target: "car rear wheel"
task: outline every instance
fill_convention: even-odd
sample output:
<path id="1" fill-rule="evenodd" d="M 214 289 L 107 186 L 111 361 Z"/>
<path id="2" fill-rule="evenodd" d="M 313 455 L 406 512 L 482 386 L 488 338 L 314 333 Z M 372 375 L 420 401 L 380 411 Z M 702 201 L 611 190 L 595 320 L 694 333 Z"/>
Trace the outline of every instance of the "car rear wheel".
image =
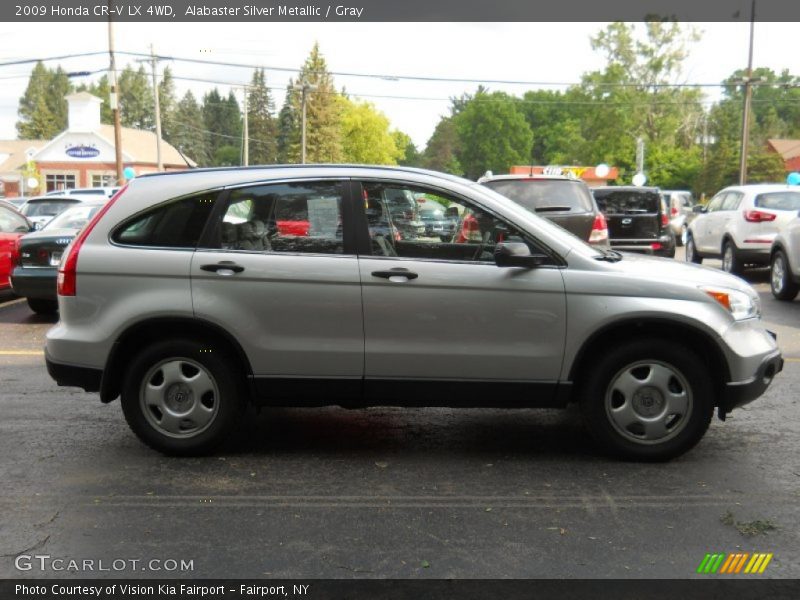
<path id="1" fill-rule="evenodd" d="M 777 250 L 774 254 L 771 261 L 770 282 L 772 294 L 776 299 L 784 301 L 792 301 L 797 295 L 800 290 L 800 286 L 793 280 L 786 256 L 782 250 Z"/>
<path id="2" fill-rule="evenodd" d="M 192 340 L 159 341 L 143 349 L 131 362 L 123 382 L 121 400 L 124 415 L 130 427 L 141 440 L 152 448 L 169 455 L 200 455 L 209 453 L 225 440 L 238 421 L 245 396 L 242 377 L 239 369 L 229 358 L 219 355 L 206 345 Z"/>
<path id="3" fill-rule="evenodd" d="M 710 423 L 714 408 L 714 389 L 701 357 L 685 346 L 664 340 L 633 341 L 619 346 L 600 359 L 591 371 L 580 391 L 580 406 L 584 422 L 593 438 L 608 452 L 628 459 L 652 461 L 666 460 L 679 456 L 693 447 L 702 438 Z"/>
<path id="4" fill-rule="evenodd" d="M 27 298 L 27 304 L 31 310 L 38 314 L 55 314 L 58 310 L 58 302 L 55 300 L 36 298 Z"/>
<path id="5" fill-rule="evenodd" d="M 741 260 L 737 255 L 736 248 L 730 240 L 726 240 L 723 245 L 722 258 L 722 269 L 727 272 L 733 274 L 740 274 L 744 268 Z"/>
<path id="6" fill-rule="evenodd" d="M 695 243 L 691 234 L 688 234 L 686 239 L 685 250 L 685 261 L 697 264 L 702 264 L 703 259 L 697 252 L 696 248 Z"/>

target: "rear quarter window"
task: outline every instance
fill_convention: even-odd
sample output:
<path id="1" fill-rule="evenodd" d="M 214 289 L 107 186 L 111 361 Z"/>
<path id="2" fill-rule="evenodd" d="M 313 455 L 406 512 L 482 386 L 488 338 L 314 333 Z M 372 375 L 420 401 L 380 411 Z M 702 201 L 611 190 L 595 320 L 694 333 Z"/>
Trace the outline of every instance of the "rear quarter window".
<path id="1" fill-rule="evenodd" d="M 218 194 L 213 192 L 173 201 L 153 208 L 135 217 L 116 229 L 112 236 L 112 241 L 126 245 L 183 248 L 196 248 L 212 210 Z"/>

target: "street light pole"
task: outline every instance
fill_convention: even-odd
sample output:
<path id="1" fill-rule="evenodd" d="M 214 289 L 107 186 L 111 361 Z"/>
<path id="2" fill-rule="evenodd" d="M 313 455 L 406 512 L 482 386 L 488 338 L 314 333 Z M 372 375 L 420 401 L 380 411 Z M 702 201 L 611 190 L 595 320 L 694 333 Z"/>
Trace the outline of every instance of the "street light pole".
<path id="1" fill-rule="evenodd" d="M 747 181 L 747 165 L 749 137 L 749 125 L 750 119 L 752 90 L 751 86 L 752 78 L 753 48 L 755 15 L 755 0 L 752 0 L 751 11 L 748 65 L 744 82 L 745 89 L 744 94 L 740 158 L 739 181 L 739 185 L 744 185 Z"/>
<path id="2" fill-rule="evenodd" d="M 157 169 L 159 172 L 163 171 L 162 146 L 161 116 L 160 111 L 160 102 L 157 77 L 157 60 L 152 43 L 150 47 L 151 53 L 151 59 L 154 99 L 156 135 L 157 137 Z"/>
<path id="3" fill-rule="evenodd" d="M 119 105 L 117 89 L 117 79 L 115 58 L 114 51 L 114 41 L 113 22 L 111 17 L 113 0 L 108 0 L 109 17 L 108 24 L 108 41 L 109 49 L 111 78 L 110 103 L 113 114 L 114 124 L 114 139 L 117 183 L 121 183 L 124 178 L 123 171 L 121 140 L 121 129 Z"/>
<path id="4" fill-rule="evenodd" d="M 249 129 L 248 106 L 248 87 L 244 86 L 243 107 L 243 166 L 249 166 Z"/>

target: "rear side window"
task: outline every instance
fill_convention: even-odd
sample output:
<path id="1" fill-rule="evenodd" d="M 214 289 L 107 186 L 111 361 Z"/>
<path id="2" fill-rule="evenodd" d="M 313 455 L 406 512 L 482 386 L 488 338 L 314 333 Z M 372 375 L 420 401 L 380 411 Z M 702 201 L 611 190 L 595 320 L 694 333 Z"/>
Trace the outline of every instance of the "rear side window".
<path id="1" fill-rule="evenodd" d="M 742 198 L 742 193 L 739 193 L 732 192 L 727 194 L 721 206 L 721 210 L 727 211 L 732 210 L 736 210 L 738 207 Z"/>
<path id="2" fill-rule="evenodd" d="M 126 223 L 112 235 L 113 241 L 127 245 L 157 247 L 196 248 L 209 217 L 218 193 L 213 192 L 173 201 L 150 210 Z"/>
<path id="3" fill-rule="evenodd" d="M 754 203 L 756 207 L 774 210 L 792 211 L 796 211 L 800 210 L 800 192 L 795 192 L 788 191 L 784 192 L 775 192 L 757 195 Z"/>
<path id="4" fill-rule="evenodd" d="M 591 194 L 585 184 L 577 181 L 563 180 L 531 179 L 501 179 L 485 182 L 484 185 L 534 212 L 594 212 Z"/>
<path id="5" fill-rule="evenodd" d="M 595 198 L 601 212 L 608 214 L 627 214 L 650 213 L 658 213 L 662 200 L 659 194 L 655 192 L 638 191 L 630 190 L 619 191 L 595 190 Z"/>

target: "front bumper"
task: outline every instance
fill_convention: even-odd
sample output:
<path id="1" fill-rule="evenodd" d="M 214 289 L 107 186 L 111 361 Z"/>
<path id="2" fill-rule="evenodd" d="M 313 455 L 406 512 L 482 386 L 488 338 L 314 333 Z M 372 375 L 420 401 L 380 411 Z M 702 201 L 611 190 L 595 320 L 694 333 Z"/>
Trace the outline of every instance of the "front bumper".
<path id="1" fill-rule="evenodd" d="M 16 294 L 23 297 L 40 299 L 57 300 L 57 268 L 39 267 L 16 267 L 13 271 L 11 277 L 11 286 Z"/>
<path id="2" fill-rule="evenodd" d="M 734 409 L 753 401 L 764 393 L 772 381 L 775 375 L 783 370 L 784 362 L 779 349 L 763 358 L 754 376 L 744 381 L 727 383 L 719 403 L 719 416 L 723 421 L 726 415 Z"/>
<path id="3" fill-rule="evenodd" d="M 88 392 L 99 392 L 100 386 L 103 370 L 54 362 L 51 358 L 45 348 L 45 360 L 48 372 L 52 379 L 54 379 L 59 386 L 78 387 L 83 389 Z"/>

